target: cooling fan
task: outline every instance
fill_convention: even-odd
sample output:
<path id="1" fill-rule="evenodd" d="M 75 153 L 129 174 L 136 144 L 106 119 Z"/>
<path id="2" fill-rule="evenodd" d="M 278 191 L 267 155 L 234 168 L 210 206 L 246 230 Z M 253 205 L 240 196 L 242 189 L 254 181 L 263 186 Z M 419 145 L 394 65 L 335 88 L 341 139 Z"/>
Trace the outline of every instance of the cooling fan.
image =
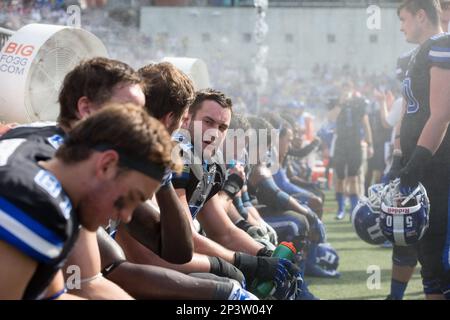
<path id="1" fill-rule="evenodd" d="M 175 57 L 164 57 L 161 61 L 172 63 L 176 67 L 182 71 L 193 81 L 195 89 L 198 90 L 205 89 L 211 87 L 210 82 L 208 69 L 206 64 L 203 60 L 195 58 Z"/>
<path id="2" fill-rule="evenodd" d="M 85 30 L 71 27 L 40 24 L 30 24 L 20 29 L 11 36 L 1 49 L 0 54 L 0 121 L 25 123 L 39 121 L 55 121 L 59 112 L 59 106 L 57 100 L 59 91 L 65 75 L 77 65 L 81 60 L 99 56 L 107 57 L 107 51 L 104 45 L 96 36 Z"/>

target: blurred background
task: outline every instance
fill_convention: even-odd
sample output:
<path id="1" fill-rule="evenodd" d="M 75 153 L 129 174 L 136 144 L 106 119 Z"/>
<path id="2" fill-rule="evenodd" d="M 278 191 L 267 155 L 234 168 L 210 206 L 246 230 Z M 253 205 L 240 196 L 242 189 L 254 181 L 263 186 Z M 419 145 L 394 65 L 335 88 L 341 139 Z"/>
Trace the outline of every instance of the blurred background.
<path id="1" fill-rule="evenodd" d="M 396 11 L 397 1 L 367 1 L 363 0 L 343 1 L 253 0 L 88 0 L 84 1 L 38 0 L 1 0 L 0 5 L 0 27 L 16 30 L 22 26 L 34 22 L 66 25 L 69 17 L 66 10 L 71 5 L 79 5 L 81 9 L 81 27 L 97 35 L 105 44 L 111 57 L 124 61 L 137 68 L 151 61 L 158 61 L 164 57 L 183 56 L 203 59 L 208 65 L 212 86 L 225 92 L 232 97 L 238 111 L 249 112 L 269 110 L 297 100 L 303 103 L 310 114 L 320 119 L 326 110 L 327 101 L 336 94 L 341 83 L 350 79 L 361 93 L 369 97 L 374 88 L 398 92 L 399 84 L 395 79 L 395 59 L 411 47 L 404 41 Z M 374 4 L 381 9 L 376 17 L 368 8 Z M 369 28 L 368 23 L 374 17 L 378 19 L 376 28 Z"/>

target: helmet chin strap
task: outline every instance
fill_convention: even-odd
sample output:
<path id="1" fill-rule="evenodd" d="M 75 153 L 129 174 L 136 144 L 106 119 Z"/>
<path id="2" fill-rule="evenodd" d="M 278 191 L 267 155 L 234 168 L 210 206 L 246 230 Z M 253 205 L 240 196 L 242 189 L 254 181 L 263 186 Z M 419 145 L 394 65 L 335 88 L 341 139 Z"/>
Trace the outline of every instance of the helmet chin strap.
<path id="1" fill-rule="evenodd" d="M 406 198 L 402 201 L 401 205 L 404 206 L 409 201 L 418 193 L 420 189 L 420 185 L 418 185 L 414 191 Z"/>

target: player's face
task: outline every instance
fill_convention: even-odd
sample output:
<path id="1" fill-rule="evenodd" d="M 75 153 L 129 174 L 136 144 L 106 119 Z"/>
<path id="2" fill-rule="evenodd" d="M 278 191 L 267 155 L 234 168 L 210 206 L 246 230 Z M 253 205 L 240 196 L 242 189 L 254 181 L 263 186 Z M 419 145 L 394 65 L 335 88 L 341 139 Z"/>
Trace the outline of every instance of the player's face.
<path id="1" fill-rule="evenodd" d="M 227 132 L 231 119 L 231 110 L 227 108 L 223 108 L 220 104 L 212 100 L 207 100 L 202 103 L 202 105 L 191 120 L 189 126 L 190 135 L 195 147 L 199 147 L 195 144 L 201 141 L 201 145 L 204 157 L 211 157 L 222 144 Z M 201 133 L 201 137 L 195 136 Z"/>
<path id="2" fill-rule="evenodd" d="M 94 184 L 91 191 L 81 202 L 78 210 L 82 225 L 88 230 L 94 231 L 100 226 L 104 226 L 108 224 L 109 220 L 119 220 L 127 223 L 131 220 L 133 212 L 137 206 L 153 196 L 160 186 L 160 182 L 134 170 L 119 170 L 114 178 Z"/>
<path id="3" fill-rule="evenodd" d="M 280 161 L 284 159 L 291 145 L 291 143 L 293 139 L 293 134 L 292 130 L 288 129 L 285 135 L 281 137 L 280 135 L 279 144 L 279 153 Z"/>
<path id="4" fill-rule="evenodd" d="M 412 13 L 405 9 L 401 9 L 399 16 L 401 23 L 401 28 L 400 30 L 404 33 L 406 41 L 412 43 L 419 43 L 420 39 L 420 25 L 416 15 L 412 14 Z"/>

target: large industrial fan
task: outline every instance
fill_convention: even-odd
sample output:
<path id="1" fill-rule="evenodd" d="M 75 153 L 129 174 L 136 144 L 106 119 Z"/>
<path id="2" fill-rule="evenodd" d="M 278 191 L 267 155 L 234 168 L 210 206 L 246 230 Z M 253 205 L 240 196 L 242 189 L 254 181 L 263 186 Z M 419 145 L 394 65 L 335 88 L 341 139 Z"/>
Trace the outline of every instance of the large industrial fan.
<path id="1" fill-rule="evenodd" d="M 198 90 L 205 89 L 211 87 L 210 82 L 208 69 L 206 63 L 201 59 L 196 58 L 176 57 L 164 57 L 162 61 L 171 63 L 186 74 L 193 81 L 195 89 Z"/>
<path id="2" fill-rule="evenodd" d="M 56 120 L 59 110 L 57 99 L 60 88 L 65 75 L 77 65 L 81 60 L 99 56 L 107 57 L 107 50 L 101 41 L 95 36 L 89 32 L 80 28 L 40 24 L 29 24 L 13 33 L 1 48 L 0 55 L 0 121 L 26 123 L 37 121 L 52 121 Z"/>

